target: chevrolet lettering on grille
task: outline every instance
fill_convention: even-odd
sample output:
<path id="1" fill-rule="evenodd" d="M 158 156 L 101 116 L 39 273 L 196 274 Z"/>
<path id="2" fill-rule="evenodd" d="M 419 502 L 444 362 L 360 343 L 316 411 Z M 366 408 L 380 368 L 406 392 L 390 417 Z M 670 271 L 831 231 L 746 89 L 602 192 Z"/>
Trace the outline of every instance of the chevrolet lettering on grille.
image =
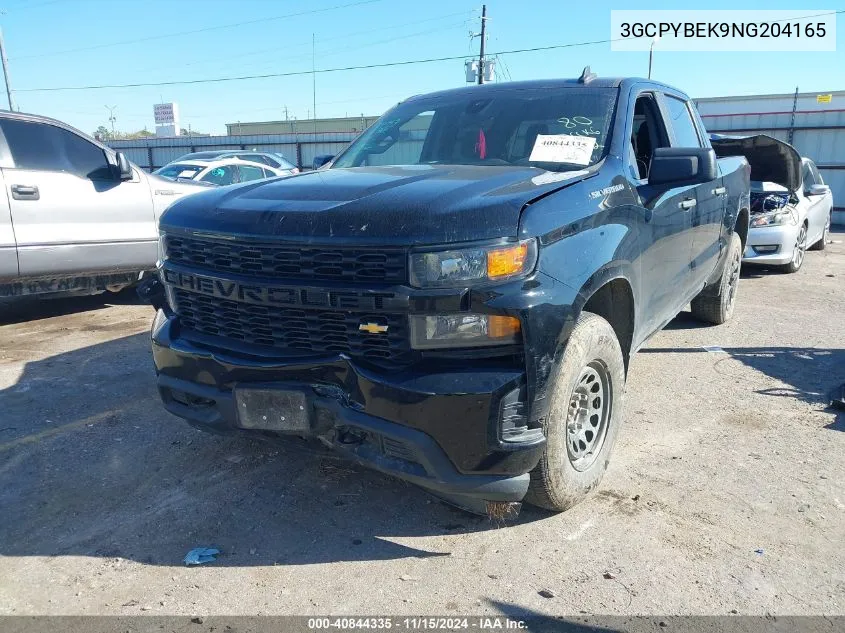
<path id="1" fill-rule="evenodd" d="M 223 299 L 261 305 L 294 306 L 331 308 L 349 310 L 371 310 L 408 309 L 408 297 L 399 296 L 388 292 L 372 292 L 340 291 L 309 288 L 299 288 L 245 284 L 234 281 L 187 273 L 166 268 L 162 270 L 165 283 L 177 288 Z"/>

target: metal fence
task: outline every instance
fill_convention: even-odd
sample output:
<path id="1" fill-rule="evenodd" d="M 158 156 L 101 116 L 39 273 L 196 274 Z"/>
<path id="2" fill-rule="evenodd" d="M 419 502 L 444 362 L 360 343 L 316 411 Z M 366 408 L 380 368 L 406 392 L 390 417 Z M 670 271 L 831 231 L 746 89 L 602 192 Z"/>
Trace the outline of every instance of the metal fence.
<path id="1" fill-rule="evenodd" d="M 829 93 L 803 93 L 712 98 L 695 100 L 708 131 L 730 134 L 747 134 L 764 133 L 793 144 L 801 155 L 812 159 L 819 169 L 826 184 L 830 185 L 834 198 L 833 223 L 845 226 L 845 91 L 837 91 Z"/>
<path id="2" fill-rule="evenodd" d="M 224 136 L 194 137 L 153 137 L 129 140 L 116 140 L 107 142 L 109 146 L 124 153 L 128 159 L 140 167 L 151 171 L 161 167 L 187 153 L 209 150 L 254 150 L 281 153 L 291 162 L 302 168 L 310 168 L 315 156 L 322 154 L 337 154 L 347 146 L 358 134 L 352 132 L 314 133 Z"/>

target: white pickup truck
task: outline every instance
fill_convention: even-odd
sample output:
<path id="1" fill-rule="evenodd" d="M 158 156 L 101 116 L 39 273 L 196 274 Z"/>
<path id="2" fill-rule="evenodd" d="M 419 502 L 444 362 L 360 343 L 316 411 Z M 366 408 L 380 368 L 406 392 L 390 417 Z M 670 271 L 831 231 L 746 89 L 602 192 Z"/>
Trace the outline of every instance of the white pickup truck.
<path id="1" fill-rule="evenodd" d="M 169 181 L 144 172 L 124 157 L 70 126 L 50 118 L 11 112 L 0 112 L 0 181 L 7 194 L 0 198 L 0 302 L 23 296 L 60 293 L 93 294 L 109 290 L 116 291 L 137 281 L 144 272 L 154 270 L 157 258 L 158 217 L 176 198 L 205 189 L 202 185 Z"/>

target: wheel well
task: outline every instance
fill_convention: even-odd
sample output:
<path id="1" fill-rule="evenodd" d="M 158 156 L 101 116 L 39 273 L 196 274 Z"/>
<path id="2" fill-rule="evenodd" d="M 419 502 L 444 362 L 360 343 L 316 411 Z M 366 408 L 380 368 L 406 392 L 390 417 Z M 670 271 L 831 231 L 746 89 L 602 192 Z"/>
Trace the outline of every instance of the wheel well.
<path id="1" fill-rule="evenodd" d="M 635 314 L 633 293 L 630 285 L 625 279 L 617 278 L 605 284 L 592 295 L 582 309 L 602 317 L 610 323 L 614 330 L 621 347 L 626 370 L 627 371 L 630 355 L 634 329 Z"/>
<path id="2" fill-rule="evenodd" d="M 744 252 L 746 245 L 750 218 L 748 209 L 741 209 L 738 214 L 735 226 L 735 232 L 740 236 L 742 247 L 742 251 Z"/>

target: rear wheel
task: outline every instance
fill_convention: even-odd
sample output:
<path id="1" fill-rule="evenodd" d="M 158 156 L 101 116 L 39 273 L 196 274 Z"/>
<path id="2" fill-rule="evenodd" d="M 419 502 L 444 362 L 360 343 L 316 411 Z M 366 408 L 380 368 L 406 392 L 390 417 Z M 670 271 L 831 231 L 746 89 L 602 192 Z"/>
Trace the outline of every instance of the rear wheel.
<path id="1" fill-rule="evenodd" d="M 575 505 L 600 483 L 609 462 L 609 457 L 621 424 L 625 374 L 622 351 L 613 329 L 604 318 L 584 311 L 579 317 L 570 337 L 554 384 L 550 387 L 551 399 L 549 415 L 544 422 L 544 432 L 547 439 L 546 449 L 538 465 L 531 473 L 531 481 L 525 501 L 552 511 L 563 511 Z"/>
<path id="2" fill-rule="evenodd" d="M 819 240 L 809 247 L 808 250 L 812 250 L 817 251 L 825 250 L 827 242 L 829 238 L 830 229 L 831 225 L 831 217 L 832 216 L 828 215 L 827 221 L 823 231 L 823 234 L 820 240 Z"/>
<path id="3" fill-rule="evenodd" d="M 807 249 L 807 224 L 802 224 L 793 249 L 793 255 L 792 259 L 788 264 L 781 266 L 781 270 L 786 273 L 795 273 L 800 269 L 803 263 L 806 249 Z"/>
<path id="4" fill-rule="evenodd" d="M 742 251 L 742 243 L 739 235 L 733 233 L 729 242 L 728 251 L 718 288 L 718 294 L 714 294 L 712 289 L 706 289 L 691 301 L 691 311 L 693 316 L 700 320 L 717 325 L 722 324 L 729 320 L 733 312 L 739 285 Z"/>

